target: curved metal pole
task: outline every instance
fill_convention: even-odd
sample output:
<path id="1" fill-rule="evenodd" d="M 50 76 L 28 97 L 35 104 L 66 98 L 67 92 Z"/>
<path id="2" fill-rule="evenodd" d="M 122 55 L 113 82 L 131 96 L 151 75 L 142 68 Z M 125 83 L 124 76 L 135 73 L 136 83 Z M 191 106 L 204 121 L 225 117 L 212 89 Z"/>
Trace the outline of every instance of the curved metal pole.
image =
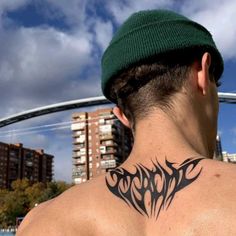
<path id="1" fill-rule="evenodd" d="M 29 110 L 19 113 L 0 119 L 0 128 L 5 126 L 25 120 L 35 117 L 52 113 L 73 109 L 97 105 L 107 104 L 111 104 L 112 103 L 103 96 L 98 96 L 100 97 L 94 97 L 83 99 L 74 100 L 60 103 L 50 105 L 37 108 Z M 236 103 L 236 93 L 225 93 L 219 92 L 218 94 L 219 100 L 220 102 L 227 103 Z"/>
<path id="2" fill-rule="evenodd" d="M 5 126 L 25 120 L 35 117 L 44 115 L 57 112 L 73 109 L 91 106 L 98 105 L 107 104 L 112 103 L 103 96 L 98 96 L 100 97 L 94 97 L 83 99 L 74 100 L 58 103 L 29 110 L 18 113 L 4 118 L 0 119 L 0 128 Z"/>
<path id="3" fill-rule="evenodd" d="M 218 92 L 219 101 L 223 103 L 236 103 L 236 93 L 228 93 Z"/>

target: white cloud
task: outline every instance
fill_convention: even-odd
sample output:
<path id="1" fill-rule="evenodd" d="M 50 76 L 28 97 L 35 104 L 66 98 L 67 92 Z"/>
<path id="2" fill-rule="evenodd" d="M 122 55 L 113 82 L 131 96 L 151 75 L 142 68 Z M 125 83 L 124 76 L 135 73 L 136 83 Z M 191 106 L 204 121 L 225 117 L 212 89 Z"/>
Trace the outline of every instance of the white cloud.
<path id="1" fill-rule="evenodd" d="M 61 21 L 65 21 L 71 23 L 71 28 L 63 31 L 51 26 L 38 26 L 27 28 L 11 22 L 11 27 L 0 27 L 0 48 L 1 52 L 0 59 L 0 68 L 1 86 L 5 89 L 1 91 L 1 107 L 0 116 L 3 117 L 28 109 L 57 102 L 91 96 L 101 95 L 100 82 L 100 55 L 96 54 L 97 47 L 100 46 L 100 52 L 104 50 L 111 38 L 113 27 L 111 21 L 104 21 L 100 18 L 95 16 L 89 18 L 86 12 L 86 1 L 80 1 L 72 0 L 69 5 L 67 1 L 60 1 L 46 0 L 43 2 L 48 4 L 43 7 L 44 14 L 48 12 L 44 9 L 48 9 L 49 12 L 55 12 L 56 15 L 50 17 L 59 17 Z M 20 7 L 25 7 L 29 2 L 21 0 L 13 4 L 2 3 L 2 11 L 14 10 Z M 4 14 L 3 23 L 9 21 Z"/>
<path id="2" fill-rule="evenodd" d="M 111 22 L 110 21 L 106 22 L 102 22 L 100 19 L 95 22 L 95 35 L 97 43 L 99 44 L 103 52 L 107 47 L 108 45 L 111 40 L 113 33 L 113 27 Z"/>
<path id="3" fill-rule="evenodd" d="M 218 0 L 213 2 L 205 0 L 200 0 L 196 2 L 191 1 L 191 3 L 186 1 L 182 6 L 182 12 L 188 16 L 192 19 L 195 20 L 206 27 L 211 33 L 219 49 L 223 54 L 224 58 L 227 59 L 236 58 L 236 30 L 235 23 L 234 19 L 236 14 L 236 0 L 224 0 L 222 1 Z"/>
<path id="4" fill-rule="evenodd" d="M 1 0 L 0 3 L 0 12 L 2 13 L 6 11 L 11 11 L 16 9 L 20 9 L 18 8 L 25 6 L 28 2 L 29 4 L 29 0 L 16 0 L 12 1 L 6 0 Z"/>
<path id="5" fill-rule="evenodd" d="M 163 8 L 168 8 L 172 6 L 174 2 L 174 0 L 158 0 L 160 1 L 148 0 L 139 1 L 131 0 L 128 0 L 124 1 L 110 1 L 108 4 L 108 9 L 113 15 L 117 23 L 118 22 L 120 24 L 126 19 L 133 13 L 142 10 L 154 9 Z"/>
<path id="6" fill-rule="evenodd" d="M 75 27 L 78 26 L 83 27 L 86 17 L 86 4 L 90 4 L 85 0 L 70 0 L 69 2 L 66 0 L 59 0 L 61 1 L 53 0 L 44 0 L 44 5 L 48 5 L 48 9 L 44 7 L 44 12 L 48 18 L 58 18 L 62 20 L 63 20 L 70 25 Z M 42 4 L 38 5 L 41 6 L 41 5 Z"/>
<path id="7" fill-rule="evenodd" d="M 52 28 L 23 28 L 7 30 L 1 30 L 1 35 L 5 35 L 0 40 L 0 48 L 1 52 L 0 59 L 0 71 L 1 83 L 4 90 L 1 92 L 2 106 L 6 106 L 1 110 L 1 114 L 9 115 L 10 113 L 37 106 L 44 105 L 64 100 L 74 99 L 79 97 L 81 73 L 84 69 L 93 63 L 92 52 L 91 34 L 85 31 L 72 34 L 60 32 Z M 73 87 L 76 82 L 77 87 Z M 85 88 L 82 92 L 86 92 Z"/>

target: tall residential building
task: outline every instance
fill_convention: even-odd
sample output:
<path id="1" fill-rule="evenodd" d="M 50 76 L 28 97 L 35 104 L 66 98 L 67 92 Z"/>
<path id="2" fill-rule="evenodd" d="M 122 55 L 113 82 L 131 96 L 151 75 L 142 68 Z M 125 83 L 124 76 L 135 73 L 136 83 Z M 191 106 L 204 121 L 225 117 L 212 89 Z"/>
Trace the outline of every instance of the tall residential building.
<path id="1" fill-rule="evenodd" d="M 22 144 L 8 144 L 0 142 L 0 188 L 10 188 L 12 182 L 16 180 L 25 178 L 29 179 L 33 183 L 38 182 L 42 182 L 46 183 L 51 181 L 53 176 L 53 160 L 54 156 L 47 154 L 45 154 L 43 150 L 35 150 L 27 148 L 24 148 Z"/>
<path id="2" fill-rule="evenodd" d="M 73 165 L 72 176 L 74 183 L 78 184 L 86 181 L 107 171 L 112 168 L 114 168 L 123 162 L 127 157 L 131 151 L 133 140 L 131 131 L 122 124 L 115 116 L 112 111 L 111 107 L 106 109 L 102 109 L 92 112 L 82 112 L 74 113 L 72 117 L 73 121 L 71 128 L 73 132 L 74 145 L 73 152 Z"/>
<path id="3" fill-rule="evenodd" d="M 223 159 L 222 148 L 221 139 L 219 135 L 217 135 L 216 140 L 216 147 L 214 157 L 214 159 L 222 161 Z"/>

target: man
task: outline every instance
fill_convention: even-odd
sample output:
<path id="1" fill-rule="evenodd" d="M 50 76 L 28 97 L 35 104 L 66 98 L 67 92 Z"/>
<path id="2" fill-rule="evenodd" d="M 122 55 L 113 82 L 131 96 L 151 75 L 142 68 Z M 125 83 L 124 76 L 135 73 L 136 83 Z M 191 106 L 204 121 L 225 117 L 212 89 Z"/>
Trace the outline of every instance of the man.
<path id="1" fill-rule="evenodd" d="M 212 160 L 214 152 L 217 128 L 218 103 L 217 92 L 218 81 L 223 71 L 223 60 L 215 45 L 210 33 L 202 26 L 184 17 L 173 12 L 161 10 L 139 12 L 131 16 L 121 27 L 115 35 L 103 56 L 102 65 L 102 87 L 105 96 L 117 105 L 114 109 L 114 113 L 123 124 L 131 128 L 134 136 L 134 145 L 132 151 L 127 160 L 119 167 L 87 183 L 76 186 L 54 199 L 40 205 L 30 212 L 18 231 L 18 235 L 117 235 L 236 235 L 236 230 L 232 221 L 236 217 L 235 192 L 236 176 L 235 166 Z"/>

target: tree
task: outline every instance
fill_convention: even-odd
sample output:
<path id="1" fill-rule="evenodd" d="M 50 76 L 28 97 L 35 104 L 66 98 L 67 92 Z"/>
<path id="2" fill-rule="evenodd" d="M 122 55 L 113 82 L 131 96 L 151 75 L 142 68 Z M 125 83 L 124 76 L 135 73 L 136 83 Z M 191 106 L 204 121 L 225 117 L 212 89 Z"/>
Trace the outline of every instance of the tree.
<path id="1" fill-rule="evenodd" d="M 15 226 L 16 217 L 22 217 L 26 215 L 35 205 L 53 198 L 57 196 L 72 186 L 62 181 L 56 182 L 50 182 L 46 184 L 38 182 L 32 185 L 28 179 L 24 179 L 22 180 L 17 180 L 12 183 L 12 188 L 10 191 L 6 190 L 0 190 L 0 227 L 5 228 L 9 226 Z"/>
<path id="2" fill-rule="evenodd" d="M 38 202 L 43 202 L 48 200 L 54 198 L 62 193 L 70 187 L 73 186 L 62 181 L 54 182 L 56 181 L 52 182 L 47 183 L 47 186 L 45 190 L 41 196 L 40 201 Z"/>
<path id="3" fill-rule="evenodd" d="M 45 190 L 46 186 L 44 183 L 39 182 L 34 184 L 33 185 L 28 187 L 25 191 L 26 194 L 30 203 L 29 208 L 31 209 L 37 204 L 41 202 L 41 197 L 43 194 Z"/>

